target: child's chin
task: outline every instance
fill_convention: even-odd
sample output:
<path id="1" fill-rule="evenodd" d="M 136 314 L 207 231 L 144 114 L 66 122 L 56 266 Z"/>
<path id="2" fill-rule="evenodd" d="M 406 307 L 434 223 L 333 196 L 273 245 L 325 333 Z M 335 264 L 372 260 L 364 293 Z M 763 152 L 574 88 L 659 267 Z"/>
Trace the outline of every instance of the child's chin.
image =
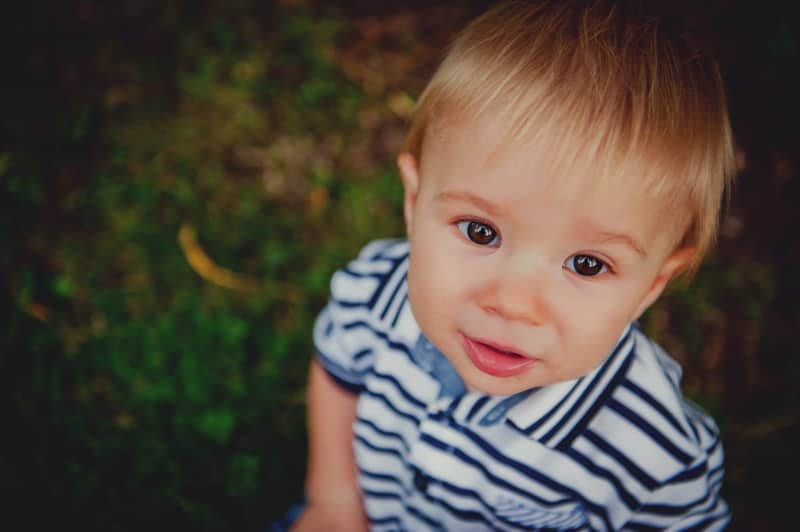
<path id="1" fill-rule="evenodd" d="M 475 392 L 488 395 L 499 396 L 509 396 L 541 385 L 537 383 L 530 383 L 520 379 L 511 377 L 498 377 L 482 374 L 477 378 L 465 379 L 465 386 L 469 392 Z"/>

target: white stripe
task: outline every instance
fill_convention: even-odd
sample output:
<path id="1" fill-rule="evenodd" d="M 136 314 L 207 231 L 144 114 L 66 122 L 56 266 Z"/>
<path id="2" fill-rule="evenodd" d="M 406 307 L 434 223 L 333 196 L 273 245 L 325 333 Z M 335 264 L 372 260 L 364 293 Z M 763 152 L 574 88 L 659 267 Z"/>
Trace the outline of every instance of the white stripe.
<path id="1" fill-rule="evenodd" d="M 343 271 L 339 271 L 334 274 L 331 281 L 331 294 L 335 299 L 340 300 L 358 302 L 365 302 L 370 299 L 380 284 L 379 278 L 371 277 L 357 277 L 349 274 Z"/>

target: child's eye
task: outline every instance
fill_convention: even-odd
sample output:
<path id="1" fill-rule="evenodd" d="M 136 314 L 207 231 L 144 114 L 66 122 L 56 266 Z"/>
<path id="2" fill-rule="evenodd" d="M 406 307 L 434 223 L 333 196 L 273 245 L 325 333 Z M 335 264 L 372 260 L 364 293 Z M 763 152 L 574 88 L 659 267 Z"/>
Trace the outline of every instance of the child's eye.
<path id="1" fill-rule="evenodd" d="M 464 236 L 474 243 L 483 246 L 495 246 L 499 245 L 499 236 L 496 230 L 487 224 L 476 221 L 465 220 L 457 223 L 458 228 Z"/>
<path id="2" fill-rule="evenodd" d="M 602 260 L 590 255 L 582 255 L 580 254 L 569 257 L 565 264 L 568 269 L 582 276 L 592 277 L 610 271 L 608 267 Z"/>

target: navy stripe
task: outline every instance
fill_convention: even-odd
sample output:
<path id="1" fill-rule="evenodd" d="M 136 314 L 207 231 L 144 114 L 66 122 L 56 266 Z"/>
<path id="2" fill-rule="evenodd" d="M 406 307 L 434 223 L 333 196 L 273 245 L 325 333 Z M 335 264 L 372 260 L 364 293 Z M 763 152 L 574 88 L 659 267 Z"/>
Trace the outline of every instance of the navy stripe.
<path id="1" fill-rule="evenodd" d="M 359 370 L 346 368 L 337 362 L 334 357 L 329 355 L 315 343 L 314 348 L 318 359 L 327 371 L 352 384 L 360 386 L 364 378 L 370 371 L 371 368 L 367 367 Z"/>
<path id="2" fill-rule="evenodd" d="M 443 527 L 441 523 L 428 516 L 424 514 L 418 509 L 412 506 L 410 506 L 406 503 L 404 506 L 408 511 L 410 513 L 414 515 L 421 520 L 427 523 L 431 527 L 435 529 L 443 530 Z"/>
<path id="3" fill-rule="evenodd" d="M 370 442 L 363 437 L 359 435 L 354 435 L 354 439 L 372 450 L 376 452 L 390 454 L 397 456 L 401 461 L 404 460 L 404 455 L 397 450 L 392 448 L 381 447 Z"/>
<path id="4" fill-rule="evenodd" d="M 704 450 L 706 454 L 710 456 L 711 455 L 716 453 L 717 452 L 717 448 L 721 445 L 721 439 L 717 438 L 715 438 L 713 442 L 705 449 Z"/>
<path id="5" fill-rule="evenodd" d="M 714 427 L 708 425 L 708 421 L 705 415 L 698 411 L 691 405 L 684 405 L 684 411 L 687 415 L 690 418 L 700 425 L 704 429 L 708 435 L 715 437 L 718 434 Z"/>
<path id="6" fill-rule="evenodd" d="M 707 494 L 705 499 L 709 502 L 701 506 L 700 505 L 692 512 L 681 517 L 684 522 L 688 521 L 693 517 L 700 517 L 704 519 L 700 523 L 707 523 L 711 520 L 717 520 L 727 515 L 724 511 L 720 513 L 719 510 L 716 515 L 709 513 L 713 510 L 719 508 L 719 497 L 717 492 Z M 690 528 L 683 529 L 685 530 L 704 530 L 704 528 L 697 528 L 697 523 Z"/>
<path id="7" fill-rule="evenodd" d="M 326 372 L 338 386 L 346 391 L 351 394 L 358 395 L 364 390 L 364 385 L 351 383 L 339 377 L 335 374 L 325 368 Z"/>
<path id="8" fill-rule="evenodd" d="M 366 328 L 376 336 L 386 343 L 388 347 L 401 351 L 410 357 L 410 351 L 408 346 L 402 343 L 393 341 L 389 339 L 387 333 L 375 329 L 372 325 L 365 321 L 361 320 L 354 321 L 345 323 L 341 326 L 343 330 L 350 330 L 362 327 Z"/>
<path id="9" fill-rule="evenodd" d="M 337 363 L 330 357 L 324 354 L 321 349 L 315 346 L 316 355 L 326 373 L 341 387 L 353 393 L 361 393 L 364 388 L 362 381 L 364 375 L 369 371 L 356 372 L 348 370 Z M 346 378 L 351 376 L 360 379 L 357 381 L 349 380 Z"/>
<path id="10" fill-rule="evenodd" d="M 624 530 L 629 531 L 627 530 L 638 532 L 658 532 L 664 529 L 662 527 L 658 527 L 643 523 L 635 522 L 630 522 L 625 524 Z"/>
<path id="11" fill-rule="evenodd" d="M 627 357 L 620 366 L 612 379 L 603 389 L 601 393 L 579 421 L 573 427 L 568 434 L 557 446 L 558 450 L 563 450 L 570 446 L 574 440 L 588 425 L 594 417 L 599 409 L 603 407 L 608 401 L 614 400 L 610 397 L 620 382 L 625 376 L 635 356 L 633 350 L 630 350 Z M 589 394 L 598 386 L 604 372 L 606 372 L 611 365 L 609 359 L 608 363 L 599 374 L 595 376 L 591 385 L 582 395 L 576 404 L 572 407 L 571 412 L 567 414 L 566 419 L 571 419 L 578 408 L 587 401 Z M 618 348 L 622 350 L 622 345 Z M 617 353 L 612 356 L 616 357 Z"/>
<path id="12" fill-rule="evenodd" d="M 404 487 L 402 481 L 396 477 L 392 475 L 368 471 L 362 468 L 359 468 L 358 471 L 360 475 L 370 478 L 378 480 L 384 480 L 396 483 L 400 488 Z"/>
<path id="13" fill-rule="evenodd" d="M 723 474 L 724 472 L 724 468 L 722 464 L 721 464 L 709 470 L 709 471 L 707 475 L 709 478 L 718 474 Z"/>
<path id="14" fill-rule="evenodd" d="M 365 273 L 355 271 L 348 266 L 339 271 L 351 277 L 360 279 L 365 278 L 374 278 L 378 280 L 382 280 L 386 274 L 383 272 L 363 272 Z"/>
<path id="15" fill-rule="evenodd" d="M 351 299 L 341 299 L 334 297 L 331 294 L 329 305 L 330 305 L 342 308 L 358 308 L 364 306 L 364 301 L 357 300 Z"/>
<path id="16" fill-rule="evenodd" d="M 693 467 L 687 469 L 676 475 L 670 479 L 670 483 L 689 482 L 705 476 L 707 476 L 708 470 L 707 463 L 704 461 Z"/>
<path id="17" fill-rule="evenodd" d="M 405 255 L 399 258 L 387 258 L 392 264 L 389 270 L 380 276 L 381 286 L 373 294 L 369 301 L 365 305 L 368 309 L 372 310 L 383 292 L 387 282 L 392 278 L 399 267 L 406 259 L 407 255 Z"/>
<path id="18" fill-rule="evenodd" d="M 401 522 L 397 516 L 390 516 L 379 518 L 374 518 L 368 516 L 370 523 L 374 525 L 381 525 L 391 523 L 395 523 L 399 524 Z"/>
<path id="19" fill-rule="evenodd" d="M 336 298 L 332 296 L 330 298 L 330 302 L 336 306 L 343 308 L 355 308 L 364 306 L 364 301 L 354 300 L 344 300 Z"/>
<path id="20" fill-rule="evenodd" d="M 404 398 L 419 408 L 424 409 L 427 407 L 426 403 L 417 398 L 408 392 L 396 378 L 390 375 L 378 372 L 373 369 L 372 374 L 379 379 L 385 381 L 390 382 L 401 394 Z"/>
<path id="21" fill-rule="evenodd" d="M 715 480 L 707 479 L 709 483 L 708 482 L 708 486 L 707 490 L 710 491 L 719 492 L 723 480 L 723 476 L 718 476 Z"/>
<path id="22" fill-rule="evenodd" d="M 454 413 L 456 409 L 465 396 L 463 395 L 459 395 L 453 399 L 447 409 L 445 414 L 447 417 L 452 419 Z"/>
<path id="23" fill-rule="evenodd" d="M 652 477 L 639 467 L 625 455 L 617 449 L 604 440 L 597 434 L 590 430 L 586 430 L 582 435 L 596 447 L 601 450 L 612 458 L 618 463 L 630 474 L 639 481 L 642 485 L 651 490 L 655 489 L 659 483 Z"/>
<path id="24" fill-rule="evenodd" d="M 608 402 L 608 406 L 613 410 L 622 416 L 649 436 L 651 440 L 657 443 L 679 461 L 686 465 L 692 462 L 692 457 L 676 446 L 654 427 L 635 412 L 612 397 Z"/>
<path id="25" fill-rule="evenodd" d="M 382 436 L 400 441 L 407 453 L 409 450 L 409 446 L 403 436 L 397 433 L 390 431 L 385 430 L 379 427 L 371 421 L 357 416 L 356 423 L 364 424 L 369 427 L 374 431 Z"/>
<path id="26" fill-rule="evenodd" d="M 552 408 L 538 420 L 522 431 L 530 435 L 549 420 L 569 399 L 582 383 L 584 379 L 583 377 L 578 379 L 573 386 L 556 405 Z"/>
<path id="27" fill-rule="evenodd" d="M 689 510 L 702 506 L 712 494 L 706 493 L 704 496 L 686 504 L 680 505 L 674 505 L 663 503 L 653 503 L 643 504 L 639 509 L 641 513 L 648 513 L 656 515 L 669 516 L 686 516 L 690 514 Z M 716 505 L 717 497 L 713 497 L 714 504 L 712 506 Z"/>
<path id="28" fill-rule="evenodd" d="M 698 429 L 695 425 L 695 424 L 691 418 L 692 417 L 686 416 L 690 419 L 687 420 L 690 428 L 692 432 L 694 437 L 694 441 L 698 441 L 697 442 L 701 441 L 701 437 L 699 433 Z"/>
<path id="29" fill-rule="evenodd" d="M 362 493 L 371 497 L 378 498 L 382 498 L 384 499 L 389 498 L 396 499 L 402 501 L 402 494 L 395 493 L 391 492 L 387 492 L 364 489 L 362 487 Z"/>
<path id="30" fill-rule="evenodd" d="M 398 292 L 402 287 L 404 285 L 404 281 L 407 275 L 407 272 L 404 272 L 402 277 L 397 283 L 383 310 L 380 315 L 380 319 L 384 320 L 389 309 L 397 296 Z"/>
<path id="31" fill-rule="evenodd" d="M 490 398 L 489 396 L 483 396 L 474 403 L 466 417 L 465 421 L 469 422 L 480 409 Z"/>
<path id="32" fill-rule="evenodd" d="M 397 415 L 412 422 L 415 426 L 419 426 L 419 419 L 413 415 L 409 413 L 403 412 L 397 409 L 395 405 L 392 403 L 383 395 L 367 388 L 362 391 L 362 395 L 368 395 L 377 399 L 383 403 L 393 412 Z"/>
<path id="33" fill-rule="evenodd" d="M 701 532 L 708 529 L 711 524 L 717 523 L 721 523 L 723 520 L 727 521 L 727 513 L 721 513 L 713 516 L 709 516 L 705 519 L 697 524 L 687 528 L 682 529 L 682 532 Z"/>
<path id="34" fill-rule="evenodd" d="M 402 529 L 400 523 L 400 519 L 396 516 L 390 516 L 378 519 L 374 519 L 370 516 L 369 519 L 371 525 L 369 529 L 379 532 L 383 531 L 386 532 L 395 532 Z"/>
<path id="35" fill-rule="evenodd" d="M 354 361 L 358 360 L 363 357 L 373 353 L 373 351 L 371 348 L 367 348 L 359 351 L 352 355 L 352 357 Z"/>
<path id="36" fill-rule="evenodd" d="M 574 402 L 568 413 L 562 417 L 561 421 L 546 434 L 541 440 L 544 443 L 550 440 L 557 433 L 561 430 L 564 425 L 570 421 L 578 409 L 582 406 L 588 395 L 592 392 L 596 385 L 611 365 L 617 354 L 625 344 L 628 337 L 626 336 L 623 341 L 619 342 L 616 348 L 600 368 L 598 373 L 578 400 Z M 585 377 L 582 377 L 570 391 L 568 395 L 557 405 L 557 409 L 578 387 L 578 385 L 583 383 Z M 550 416 L 555 409 L 546 415 Z"/>
<path id="37" fill-rule="evenodd" d="M 627 491 L 618 478 L 610 471 L 598 465 L 582 454 L 573 448 L 566 450 L 566 454 L 579 463 L 586 469 L 590 471 L 594 476 L 603 478 L 613 485 L 619 499 L 627 506 L 629 510 L 635 510 L 641 503 L 631 493 Z"/>
<path id="38" fill-rule="evenodd" d="M 629 379 L 626 379 L 621 385 L 626 388 L 644 401 L 663 416 L 679 433 L 688 438 L 688 435 L 675 417 L 657 400 L 651 395 Z"/>
<path id="39" fill-rule="evenodd" d="M 408 295 L 409 294 L 405 293 L 401 302 L 399 306 L 391 323 L 391 327 L 394 328 L 397 324 L 397 323 L 408 300 Z"/>

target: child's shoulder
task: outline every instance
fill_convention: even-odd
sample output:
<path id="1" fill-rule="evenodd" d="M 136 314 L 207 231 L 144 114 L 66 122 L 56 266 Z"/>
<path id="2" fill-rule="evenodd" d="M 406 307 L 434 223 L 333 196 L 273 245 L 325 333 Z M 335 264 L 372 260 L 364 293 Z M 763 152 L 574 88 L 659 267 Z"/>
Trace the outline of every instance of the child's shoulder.
<path id="1" fill-rule="evenodd" d="M 659 484 L 702 464 L 716 461 L 716 455 L 721 453 L 719 431 L 713 419 L 684 397 L 680 389 L 681 368 L 662 348 L 635 326 L 630 333 L 634 344 L 631 362 L 623 377 L 611 391 L 603 407 L 597 413 L 587 427 L 586 436 L 598 448 L 612 449 L 628 458 L 633 469 L 640 469 L 641 476 Z"/>
<path id="2" fill-rule="evenodd" d="M 326 369 L 348 389 L 357 390 L 362 386 L 364 377 L 369 371 L 373 363 L 377 345 L 384 344 L 391 338 L 394 346 L 406 351 L 419 333 L 407 325 L 409 319 L 400 319 L 408 315 L 404 288 L 407 268 L 408 246 L 405 240 L 386 239 L 371 242 L 364 246 L 355 258 L 334 273 L 331 279 L 328 302 L 315 321 L 314 332 L 314 346 Z"/>
<path id="3" fill-rule="evenodd" d="M 406 240 L 398 239 L 383 239 L 373 241 L 364 246 L 356 257 L 343 268 L 334 273 L 331 282 L 331 291 L 334 298 L 341 296 L 345 298 L 348 292 L 352 295 L 354 291 L 365 296 L 373 296 L 376 291 L 380 291 L 392 277 L 404 274 L 404 265 L 408 256 L 408 245 Z"/>
<path id="4" fill-rule="evenodd" d="M 359 313 L 371 322 L 377 317 L 386 318 L 389 312 L 388 306 L 397 306 L 403 295 L 407 272 L 409 251 L 407 241 L 402 239 L 384 239 L 371 242 L 364 246 L 357 256 L 332 276 L 330 284 L 330 309 L 344 312 L 352 318 Z"/>

